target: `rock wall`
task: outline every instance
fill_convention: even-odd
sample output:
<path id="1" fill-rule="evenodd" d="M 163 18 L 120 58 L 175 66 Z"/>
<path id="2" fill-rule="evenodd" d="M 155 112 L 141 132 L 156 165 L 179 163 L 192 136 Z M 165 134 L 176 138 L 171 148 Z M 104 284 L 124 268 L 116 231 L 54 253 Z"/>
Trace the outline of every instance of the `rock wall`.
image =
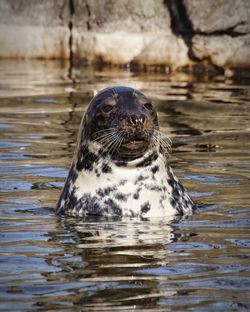
<path id="1" fill-rule="evenodd" d="M 207 64 L 222 68 L 243 67 L 250 67 L 250 0 L 245 0 L 150 0 L 52 0 L 0 0 L 0 58 L 18 58 L 69 59 L 73 62 L 82 61 L 90 63 L 100 62 L 104 63 L 140 67 L 148 66 L 169 68 L 173 70 L 194 67 L 198 64 Z"/>
<path id="2" fill-rule="evenodd" d="M 184 0 L 184 5 L 185 5 L 188 17 L 192 25 L 192 44 L 191 48 L 195 56 L 200 60 L 207 58 L 211 60 L 212 64 L 219 66 L 226 67 L 249 66 L 250 60 L 250 0 L 208 0 Z"/>
<path id="3" fill-rule="evenodd" d="M 39 58 L 43 59 L 64 58 L 69 58 L 70 47 L 69 46 L 69 37 L 70 33 L 68 25 L 70 16 L 68 6 L 68 0 L 50 0 L 39 1 L 37 0 L 0 0 L 0 58 Z"/>
<path id="4" fill-rule="evenodd" d="M 169 11 L 162 0 L 138 0 L 134 1 L 128 0 L 76 0 L 74 3 L 75 9 L 73 17 L 74 24 L 73 35 L 73 50 L 76 58 L 82 58 L 92 61 L 102 61 L 106 63 L 123 64 L 127 64 L 134 63 L 142 65 L 168 65 L 174 67 L 179 67 L 187 65 L 190 61 L 187 55 L 188 50 L 182 38 L 175 37 L 171 31 Z"/>

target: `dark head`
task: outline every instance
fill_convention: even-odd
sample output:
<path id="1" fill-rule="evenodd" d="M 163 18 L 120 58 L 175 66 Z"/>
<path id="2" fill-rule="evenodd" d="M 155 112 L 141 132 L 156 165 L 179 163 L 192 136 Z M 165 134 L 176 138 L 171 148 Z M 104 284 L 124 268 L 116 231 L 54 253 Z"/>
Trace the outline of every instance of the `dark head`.
<path id="1" fill-rule="evenodd" d="M 141 93 L 132 88 L 119 86 L 105 89 L 97 94 L 90 103 L 83 120 L 83 128 L 82 139 L 101 143 L 106 150 L 110 153 L 113 158 L 135 159 L 144 155 L 148 150 L 154 130 L 158 129 L 158 122 L 156 112 L 150 100 Z"/>

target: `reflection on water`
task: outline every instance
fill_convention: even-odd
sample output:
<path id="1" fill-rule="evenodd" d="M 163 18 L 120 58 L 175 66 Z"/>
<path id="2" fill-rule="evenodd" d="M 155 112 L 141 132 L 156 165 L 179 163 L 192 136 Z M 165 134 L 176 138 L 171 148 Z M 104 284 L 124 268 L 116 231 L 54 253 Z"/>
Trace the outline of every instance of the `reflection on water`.
<path id="1" fill-rule="evenodd" d="M 167 311 L 212 311 L 249 311 L 249 225 L 248 212 L 250 199 L 249 114 L 250 87 L 247 81 L 225 80 L 222 76 L 206 81 L 179 73 L 171 77 L 161 74 L 135 74 L 125 71 L 100 71 L 92 69 L 81 69 L 74 72 L 74 83 L 69 78 L 65 67 L 40 63 L 0 63 L 1 82 L 0 87 L 0 214 L 1 220 L 0 259 L 1 263 L 0 282 L 0 310 L 6 311 L 49 310 L 70 311 L 75 310 L 132 311 L 136 310 Z M 188 219 L 155 219 L 146 221 L 128 220 L 59 218 L 55 216 L 53 210 L 69 167 L 82 114 L 95 91 L 111 85 L 125 85 L 137 87 L 155 102 L 163 131 L 174 139 L 173 154 L 171 160 L 173 167 L 200 207 L 199 213 Z"/>

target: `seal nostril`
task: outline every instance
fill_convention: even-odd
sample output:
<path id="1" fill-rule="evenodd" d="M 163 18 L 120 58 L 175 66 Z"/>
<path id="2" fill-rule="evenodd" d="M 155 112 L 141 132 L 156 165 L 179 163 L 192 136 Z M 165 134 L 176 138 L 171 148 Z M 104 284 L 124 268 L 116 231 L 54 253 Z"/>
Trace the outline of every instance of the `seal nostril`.
<path id="1" fill-rule="evenodd" d="M 143 113 L 141 116 L 141 123 L 144 124 L 146 120 L 146 117 Z"/>
<path id="2" fill-rule="evenodd" d="M 138 120 L 138 116 L 136 115 L 131 115 L 130 118 L 132 124 L 137 124 Z"/>
<path id="3" fill-rule="evenodd" d="M 130 115 L 130 122 L 135 125 L 140 124 L 144 124 L 146 119 L 146 116 L 143 114 L 139 114 L 141 115 Z"/>

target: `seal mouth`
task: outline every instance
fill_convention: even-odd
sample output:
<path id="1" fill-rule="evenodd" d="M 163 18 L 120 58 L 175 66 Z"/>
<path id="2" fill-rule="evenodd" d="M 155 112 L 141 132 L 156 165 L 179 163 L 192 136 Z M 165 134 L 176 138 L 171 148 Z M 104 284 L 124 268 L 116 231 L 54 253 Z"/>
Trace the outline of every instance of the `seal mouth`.
<path id="1" fill-rule="evenodd" d="M 140 148 L 140 147 L 144 146 L 147 142 L 143 139 L 137 138 L 133 138 L 135 139 L 132 139 L 123 143 L 122 146 L 124 148 L 131 149 L 131 150 Z"/>
<path id="2" fill-rule="evenodd" d="M 118 152 L 119 156 L 123 157 L 124 158 L 137 158 L 142 156 L 148 150 L 149 144 L 149 140 L 140 136 L 141 137 L 133 137 L 126 140 L 124 140 L 124 141 L 117 152 Z"/>

